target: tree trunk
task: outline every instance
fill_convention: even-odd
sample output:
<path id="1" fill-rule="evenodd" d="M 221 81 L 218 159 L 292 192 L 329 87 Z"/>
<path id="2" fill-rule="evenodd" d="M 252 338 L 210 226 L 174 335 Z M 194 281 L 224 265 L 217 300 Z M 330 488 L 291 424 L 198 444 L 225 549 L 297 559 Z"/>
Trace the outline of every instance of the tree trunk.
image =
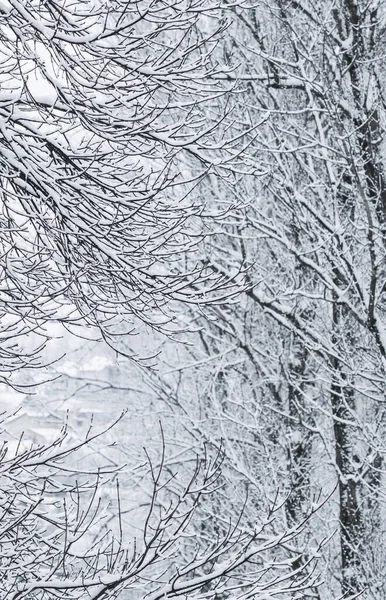
<path id="1" fill-rule="evenodd" d="M 351 424 L 356 409 L 354 394 L 349 380 L 338 359 L 332 359 L 333 379 L 331 387 L 331 407 L 332 411 L 336 466 L 338 474 L 340 540 L 342 574 L 341 581 L 343 594 L 354 594 L 363 591 L 363 584 L 361 580 L 361 563 L 363 532 L 363 525 L 359 499 L 359 483 L 357 474 L 355 470 L 355 459 L 353 455 L 354 433 Z M 338 331 L 342 316 L 342 308 L 335 302 L 333 306 L 333 324 L 334 330 L 333 341 L 334 345 L 339 343 Z"/>

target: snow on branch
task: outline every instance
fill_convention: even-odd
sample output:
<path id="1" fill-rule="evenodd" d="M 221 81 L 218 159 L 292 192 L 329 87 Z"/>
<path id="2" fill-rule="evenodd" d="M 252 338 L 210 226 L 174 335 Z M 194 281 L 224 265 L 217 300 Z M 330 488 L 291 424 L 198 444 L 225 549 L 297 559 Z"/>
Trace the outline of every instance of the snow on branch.
<path id="1" fill-rule="evenodd" d="M 148 457 L 143 466 L 153 482 L 149 501 L 137 504 L 135 524 L 140 533 L 134 538 L 126 530 L 133 531 L 132 513 L 123 509 L 118 475 L 124 482 L 124 468 L 88 469 L 82 452 L 97 435 L 89 435 L 82 445 L 71 447 L 66 429 L 54 444 L 37 447 L 29 446 L 21 440 L 19 444 L 8 447 L 5 418 L 2 424 L 2 444 L 0 460 L 1 495 L 0 500 L 0 574 L 3 597 L 9 600 L 58 598 L 71 599 L 91 598 L 95 600 L 132 597 L 154 600 L 177 597 L 205 598 L 226 597 L 245 599 L 258 597 L 266 600 L 277 597 L 301 598 L 304 591 L 319 584 L 315 568 L 318 549 L 307 550 L 307 557 L 299 568 L 294 566 L 300 553 L 291 542 L 301 533 L 304 522 L 277 535 L 272 528 L 276 512 L 280 509 L 277 505 L 253 534 L 242 532 L 238 515 L 215 540 L 199 539 L 197 526 L 203 501 L 209 495 L 216 494 L 221 474 L 221 453 L 198 460 L 187 484 L 179 487 L 180 493 L 168 493 L 168 481 L 179 478 L 167 468 L 163 457 L 157 466 Z M 135 477 L 130 478 L 131 494 L 135 496 Z"/>

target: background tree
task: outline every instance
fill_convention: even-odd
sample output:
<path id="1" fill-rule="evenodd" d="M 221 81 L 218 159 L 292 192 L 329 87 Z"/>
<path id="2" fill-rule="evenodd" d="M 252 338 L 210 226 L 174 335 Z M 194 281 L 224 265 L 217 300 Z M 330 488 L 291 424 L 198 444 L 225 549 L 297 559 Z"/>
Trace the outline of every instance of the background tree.
<path id="1" fill-rule="evenodd" d="M 153 385 L 185 420 L 186 428 L 178 443 L 187 446 L 186 433 L 190 431 L 196 445 L 201 438 L 224 444 L 229 477 L 237 488 L 249 485 L 250 524 L 277 488 L 292 491 L 285 503 L 282 519 L 290 523 L 308 509 L 317 490 L 337 490 L 318 526 L 328 535 L 338 526 L 339 532 L 324 555 L 327 586 L 309 592 L 324 597 L 365 592 L 368 597 L 383 598 L 385 583 L 383 570 L 384 434 L 385 341 L 384 322 L 385 207 L 384 202 L 384 50 L 385 10 L 382 2 L 335 0 L 329 4 L 278 0 L 274 2 L 228 3 L 228 14 L 234 17 L 226 35 L 225 56 L 239 71 L 213 75 L 232 82 L 235 77 L 244 90 L 236 117 L 241 130 L 247 132 L 252 124 L 260 124 L 250 137 L 249 154 L 254 156 L 260 176 L 243 175 L 233 187 L 224 183 L 210 186 L 209 193 L 214 206 L 222 194 L 232 202 L 243 201 L 245 209 L 234 212 L 217 234 L 206 240 L 204 254 L 207 261 L 225 277 L 240 261 L 248 266 L 249 289 L 239 304 L 218 306 L 206 311 L 209 321 L 194 315 L 195 323 L 202 326 L 201 339 L 178 361 L 173 357 L 161 380 L 153 375 Z M 311 529 L 304 533 L 312 539 L 316 533 Z M 229 506 L 238 500 L 232 495 Z"/>

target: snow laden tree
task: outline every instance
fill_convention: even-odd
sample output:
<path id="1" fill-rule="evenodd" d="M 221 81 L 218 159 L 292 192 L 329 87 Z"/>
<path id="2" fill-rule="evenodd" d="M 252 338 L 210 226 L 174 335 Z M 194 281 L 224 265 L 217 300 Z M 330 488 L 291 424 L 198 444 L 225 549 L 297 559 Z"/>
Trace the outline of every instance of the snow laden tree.
<path id="1" fill-rule="evenodd" d="M 0 292 L 2 377 L 24 365 L 39 366 L 40 351 L 49 335 L 45 326 L 51 322 L 74 323 L 81 321 L 100 328 L 103 337 L 111 343 L 116 332 L 129 331 L 141 322 L 161 330 L 173 321 L 174 313 L 167 308 L 171 301 L 200 302 L 216 295 L 218 288 L 225 297 L 231 291 L 211 268 L 199 263 L 188 269 L 181 267 L 181 255 L 194 247 L 205 231 L 206 212 L 204 199 L 192 191 L 207 173 L 226 176 L 240 163 L 240 146 L 227 132 L 226 113 L 215 100 L 232 89 L 211 76 L 222 70 L 211 57 L 227 25 L 213 3 L 206 0 L 130 0 L 65 2 L 5 1 L 0 3 L 0 157 L 1 167 L 0 190 L 1 285 Z"/>
<path id="2" fill-rule="evenodd" d="M 66 431 L 50 446 L 29 446 L 22 441 L 10 444 L 3 429 L 0 462 L 1 491 L 0 496 L 0 575 L 3 598 L 9 600 L 46 599 L 50 598 L 69 599 L 149 598 L 153 600 L 179 597 L 198 598 L 205 587 L 205 597 L 264 598 L 268 600 L 280 596 L 299 599 L 308 587 L 317 583 L 317 574 L 310 576 L 303 568 L 293 571 L 291 565 L 297 557 L 291 542 L 300 534 L 303 523 L 277 536 L 272 533 L 275 510 L 268 515 L 252 536 L 239 529 L 237 518 L 229 523 L 225 536 L 198 541 L 192 526 L 197 510 L 207 497 L 215 494 L 221 474 L 221 456 L 208 456 L 205 463 L 198 461 L 186 486 L 179 488 L 175 479 L 173 499 L 165 497 L 165 484 L 170 485 L 173 475 L 165 470 L 164 453 L 158 465 L 147 460 L 129 473 L 117 467 L 107 466 L 94 471 L 86 466 L 85 453 L 100 435 L 91 431 L 81 444 L 71 442 Z M 137 495 L 136 485 L 140 471 L 146 469 L 151 482 L 149 500 L 135 503 L 129 510 L 122 501 L 120 486 L 129 485 L 133 497 Z M 106 504 L 106 487 L 115 487 L 117 512 Z M 276 552 L 276 562 L 267 560 Z"/>
<path id="3" fill-rule="evenodd" d="M 249 486 L 251 523 L 267 497 L 277 488 L 290 491 L 283 518 L 290 524 L 309 508 L 315 491 L 335 492 L 316 529 L 307 531 L 311 539 L 322 530 L 327 533 L 339 529 L 325 554 L 326 584 L 310 595 L 330 598 L 341 593 L 381 599 L 385 593 L 384 559 L 385 530 L 383 521 L 385 490 L 384 472 L 385 438 L 385 309 L 384 305 L 386 252 L 385 139 L 385 50 L 386 12 L 382 1 L 338 0 L 317 3 L 306 0 L 276 0 L 251 3 L 228 3 L 228 14 L 234 15 L 223 50 L 239 71 L 213 75 L 231 82 L 235 76 L 244 90 L 237 115 L 242 128 L 261 122 L 249 143 L 261 176 L 240 178 L 235 186 L 213 184 L 209 190 L 214 205 L 222 195 L 249 203 L 245 211 L 235 212 L 223 231 L 206 242 L 206 259 L 224 276 L 242 260 L 248 267 L 249 289 L 239 304 L 213 307 L 210 322 L 202 323 L 201 345 L 197 343 L 179 368 L 174 360 L 163 380 L 153 383 L 189 423 L 177 443 L 186 448 L 188 430 L 193 444 L 202 437 L 218 444 L 222 441 L 235 487 Z"/>

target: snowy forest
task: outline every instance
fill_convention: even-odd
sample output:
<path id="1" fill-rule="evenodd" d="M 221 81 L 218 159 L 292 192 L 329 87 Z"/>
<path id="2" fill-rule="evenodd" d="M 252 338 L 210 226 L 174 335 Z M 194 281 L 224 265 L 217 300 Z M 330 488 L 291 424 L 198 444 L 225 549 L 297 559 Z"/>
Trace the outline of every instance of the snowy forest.
<path id="1" fill-rule="evenodd" d="M 0 600 L 339 600 L 384 600 L 386 591 L 386 5 L 384 0 L 0 0 Z"/>

